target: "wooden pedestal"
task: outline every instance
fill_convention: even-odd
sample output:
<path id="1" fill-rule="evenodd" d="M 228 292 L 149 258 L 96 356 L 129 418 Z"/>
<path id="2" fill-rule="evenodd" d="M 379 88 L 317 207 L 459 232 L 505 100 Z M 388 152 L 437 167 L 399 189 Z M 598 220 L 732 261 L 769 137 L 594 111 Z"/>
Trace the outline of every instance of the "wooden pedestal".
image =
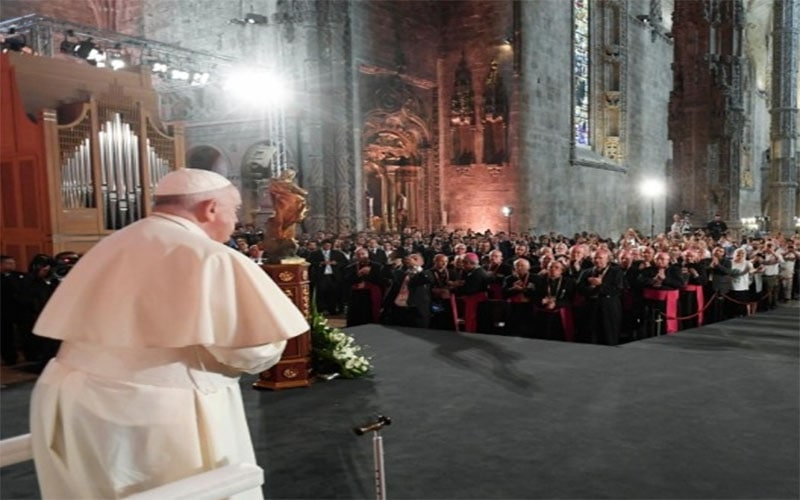
<path id="1" fill-rule="evenodd" d="M 274 390 L 297 387 L 306 387 L 310 385 L 311 377 L 311 342 L 310 331 L 286 341 L 288 342 L 281 359 L 276 365 L 260 374 L 259 380 L 253 384 L 253 388 Z M 308 273 L 309 264 L 303 260 L 296 263 L 264 264 L 262 268 L 294 303 L 308 320 L 310 313 L 310 295 Z"/>

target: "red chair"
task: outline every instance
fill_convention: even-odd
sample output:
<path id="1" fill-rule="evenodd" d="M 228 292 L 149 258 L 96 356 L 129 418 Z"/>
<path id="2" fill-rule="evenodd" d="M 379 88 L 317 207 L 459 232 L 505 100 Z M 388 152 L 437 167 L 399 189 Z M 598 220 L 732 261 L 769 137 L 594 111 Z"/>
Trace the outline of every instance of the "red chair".
<path id="1" fill-rule="evenodd" d="M 679 290 L 660 290 L 652 288 L 645 288 L 643 292 L 644 299 L 653 301 L 664 302 L 666 315 L 666 333 L 671 334 L 678 331 L 678 308 Z"/>
<path id="2" fill-rule="evenodd" d="M 477 316 L 479 304 L 488 300 L 488 296 L 486 292 L 480 292 L 465 296 L 457 296 L 451 294 L 450 299 L 454 325 L 457 332 L 461 332 L 460 323 L 464 325 L 463 331 L 472 333 L 477 332 L 478 320 Z"/>
<path id="3" fill-rule="evenodd" d="M 554 309 L 548 309 L 537 307 L 535 310 L 537 314 L 555 315 L 559 316 L 564 334 L 564 340 L 568 342 L 574 342 L 575 334 L 574 318 L 572 308 L 567 306 Z"/>

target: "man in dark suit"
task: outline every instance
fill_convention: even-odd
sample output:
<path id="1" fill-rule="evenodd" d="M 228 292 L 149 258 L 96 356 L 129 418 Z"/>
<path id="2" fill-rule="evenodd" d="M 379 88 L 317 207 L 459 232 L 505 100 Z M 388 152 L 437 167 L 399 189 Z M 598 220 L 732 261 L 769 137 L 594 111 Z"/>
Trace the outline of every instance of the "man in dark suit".
<path id="1" fill-rule="evenodd" d="M 490 280 L 486 270 L 479 266 L 479 259 L 476 253 L 466 253 L 463 259 L 464 268 L 463 281 L 454 289 L 456 296 L 464 296 L 487 291 Z"/>
<path id="2" fill-rule="evenodd" d="M 428 328 L 431 314 L 431 278 L 430 271 L 423 271 L 423 257 L 417 253 L 411 253 L 403 258 L 403 266 L 393 271 L 391 285 L 384 299 L 383 305 L 384 307 L 383 320 L 386 324 L 422 328 Z"/>
<path id="3" fill-rule="evenodd" d="M 18 327 L 20 312 L 20 294 L 25 274 L 16 270 L 16 260 L 8 255 L 1 255 L 0 260 L 0 270 L 2 274 L 0 278 L 0 297 L 2 304 L 0 311 L 0 318 L 2 325 L 0 332 L 0 353 L 5 365 L 15 365 L 18 360 Z"/>
<path id="4" fill-rule="evenodd" d="M 475 315 L 477 319 L 477 331 L 484 333 L 491 333 L 492 329 L 493 315 L 489 308 L 489 302 L 487 301 L 490 278 L 486 270 L 480 266 L 478 254 L 470 252 L 464 255 L 462 259 L 463 265 L 463 271 L 462 276 L 454 290 L 455 295 L 460 298 L 464 296 L 464 300 L 458 300 L 465 304 L 464 316 L 470 316 L 469 308 L 466 304 L 473 301 L 476 297 L 482 299 L 476 306 Z"/>
<path id="5" fill-rule="evenodd" d="M 377 239 L 372 238 L 368 240 L 366 247 L 369 253 L 369 260 L 376 262 L 382 265 L 386 265 L 388 262 L 388 257 L 385 251 L 378 243 Z"/>
<path id="6" fill-rule="evenodd" d="M 346 266 L 343 272 L 343 291 L 348 294 L 347 327 L 377 322 L 383 295 L 384 283 L 381 263 L 370 260 L 369 250 L 362 247 L 355 250 L 355 261 Z"/>
<path id="7" fill-rule="evenodd" d="M 503 253 L 499 250 L 492 250 L 489 254 L 488 262 L 483 266 L 486 271 L 490 281 L 490 284 L 497 284 L 499 289 L 501 289 L 504 279 L 513 273 L 513 267 L 503 261 Z"/>
<path id="8" fill-rule="evenodd" d="M 309 278 L 315 291 L 317 308 L 321 312 L 333 315 L 339 314 L 342 308 L 341 291 L 342 272 L 348 261 L 345 255 L 341 252 L 332 248 L 333 244 L 331 240 L 327 239 L 322 242 L 321 248 L 309 254 L 307 259 L 310 264 Z"/>
<path id="9" fill-rule="evenodd" d="M 726 299 L 723 297 L 728 294 L 731 288 L 731 278 L 737 274 L 732 268 L 732 262 L 726 255 L 726 251 L 722 246 L 713 247 L 711 259 L 707 262 L 708 276 L 708 284 L 705 294 L 708 297 L 706 301 L 713 300 L 713 304 L 708 307 L 708 313 L 704 319 L 706 324 L 721 321 L 726 319 L 725 306 Z"/>
<path id="10" fill-rule="evenodd" d="M 684 252 L 682 263 L 681 271 L 685 284 L 680 293 L 680 312 L 681 316 L 688 316 L 697 314 L 704 306 L 704 303 L 698 303 L 697 298 L 697 293 L 691 290 L 694 287 L 700 287 L 706 289 L 708 282 L 708 264 L 701 259 L 698 251 L 693 249 L 689 249 Z M 681 321 L 681 329 L 698 326 L 698 319 L 695 317 L 686 319 Z"/>
<path id="11" fill-rule="evenodd" d="M 586 299 L 581 320 L 578 325 L 582 340 L 614 346 L 618 344 L 619 333 L 621 329 L 622 313 L 621 295 L 624 281 L 624 273 L 620 267 L 610 264 L 610 252 L 602 247 L 595 252 L 593 267 L 585 270 L 581 273 L 577 285 L 577 289 Z"/>
<path id="12" fill-rule="evenodd" d="M 720 214 L 715 214 L 713 219 L 709 222 L 706 227 L 710 235 L 716 243 L 720 238 L 728 229 L 726 223 L 722 219 Z"/>
<path id="13" fill-rule="evenodd" d="M 450 298 L 455 277 L 453 270 L 448 265 L 449 260 L 448 256 L 443 253 L 437 253 L 433 258 L 433 266 L 428 271 L 431 278 L 431 288 L 432 306 L 431 327 L 437 329 L 454 329 L 451 304 Z"/>
<path id="14" fill-rule="evenodd" d="M 665 290 L 677 290 L 685 284 L 682 275 L 680 266 L 676 264 L 671 264 L 669 255 L 665 252 L 659 252 L 655 257 L 653 266 L 641 270 L 638 277 L 640 284 L 645 288 L 653 288 Z"/>
<path id="15" fill-rule="evenodd" d="M 535 276 L 533 300 L 536 312 L 534 321 L 536 337 L 552 340 L 562 340 L 566 338 L 565 331 L 567 326 L 562 324 L 562 318 L 560 313 L 563 308 L 571 306 L 575 291 L 575 281 L 570 277 L 564 275 L 566 267 L 564 263 L 554 260 L 548 264 L 547 272 L 544 276 L 540 274 Z"/>
<path id="16" fill-rule="evenodd" d="M 532 302 L 535 289 L 535 277 L 530 271 L 530 261 L 520 257 L 514 263 L 514 272 L 503 280 L 503 298 L 507 300 L 506 329 L 507 334 L 528 337 L 534 337 L 533 328 L 534 311 Z"/>
<path id="17" fill-rule="evenodd" d="M 668 252 L 660 252 L 655 255 L 652 266 L 642 269 L 638 277 L 639 283 L 643 290 L 650 289 L 671 291 L 680 289 L 685 283 L 679 263 L 672 264 Z M 658 300 L 644 300 L 648 312 L 645 313 L 645 335 L 652 336 L 657 335 L 657 325 L 656 320 L 659 315 L 665 317 L 667 316 L 667 309 L 664 301 Z"/>

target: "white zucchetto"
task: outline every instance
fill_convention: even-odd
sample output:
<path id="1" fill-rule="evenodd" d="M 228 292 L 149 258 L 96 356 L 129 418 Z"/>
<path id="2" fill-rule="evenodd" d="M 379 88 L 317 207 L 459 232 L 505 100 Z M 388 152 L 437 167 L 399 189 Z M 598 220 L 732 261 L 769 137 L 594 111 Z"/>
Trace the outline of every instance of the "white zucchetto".
<path id="1" fill-rule="evenodd" d="M 186 195 L 202 193 L 219 189 L 232 185 L 232 183 L 225 177 L 214 172 L 206 170 L 189 168 L 179 168 L 165 175 L 158 183 L 154 192 L 155 196 Z"/>

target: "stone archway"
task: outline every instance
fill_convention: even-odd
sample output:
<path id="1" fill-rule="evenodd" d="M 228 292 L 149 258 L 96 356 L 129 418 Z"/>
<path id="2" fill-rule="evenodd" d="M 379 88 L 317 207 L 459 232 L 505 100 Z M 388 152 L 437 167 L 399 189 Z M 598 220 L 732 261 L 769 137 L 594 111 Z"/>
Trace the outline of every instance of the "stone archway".
<path id="1" fill-rule="evenodd" d="M 230 170 L 230 163 L 227 158 L 218 148 L 208 145 L 198 145 L 189 149 L 186 154 L 186 167 L 207 170 L 215 172 L 227 177 Z"/>
<path id="2" fill-rule="evenodd" d="M 428 165 L 424 164 L 428 155 L 423 152 L 430 143 L 428 127 L 420 117 L 403 108 L 395 111 L 375 110 L 367 114 L 362 141 L 363 147 L 364 188 L 366 205 L 367 228 L 392 231 L 401 230 L 409 225 L 418 227 L 424 223 L 428 196 L 425 175 Z"/>

